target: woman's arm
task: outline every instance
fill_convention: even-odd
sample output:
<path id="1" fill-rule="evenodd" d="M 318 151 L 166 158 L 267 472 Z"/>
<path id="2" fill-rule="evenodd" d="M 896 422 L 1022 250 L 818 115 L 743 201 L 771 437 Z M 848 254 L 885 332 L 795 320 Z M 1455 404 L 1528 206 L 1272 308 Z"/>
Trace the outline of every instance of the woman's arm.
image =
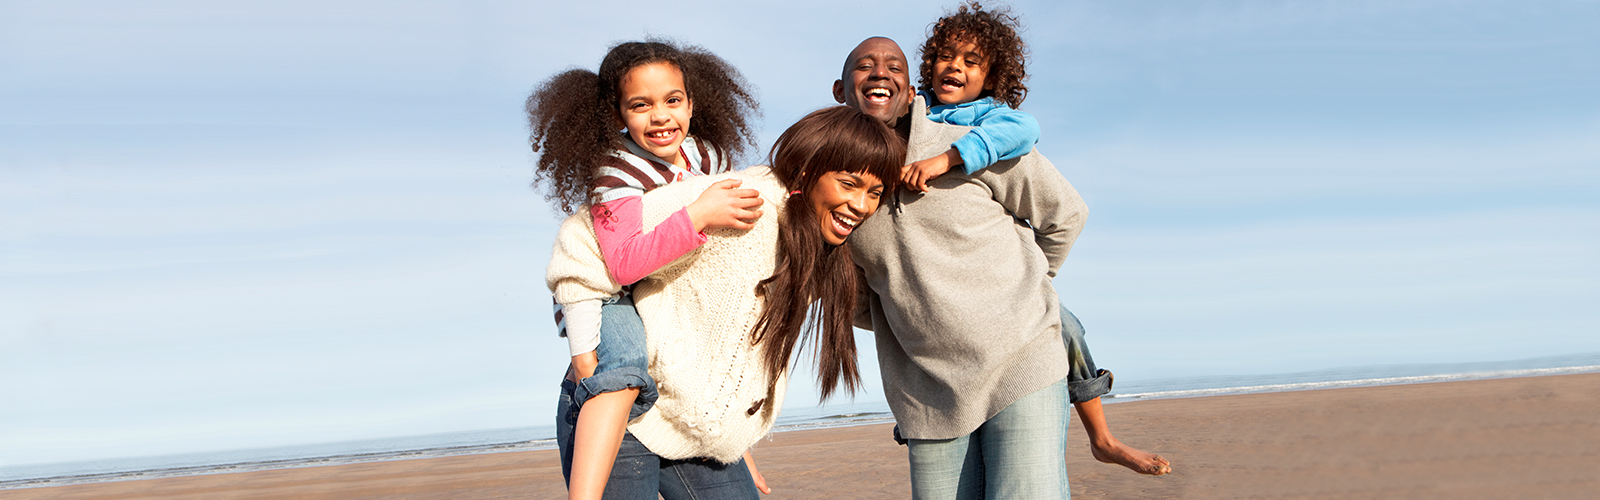
<path id="1" fill-rule="evenodd" d="M 761 493 L 770 495 L 772 491 L 757 468 L 751 452 L 747 450 L 743 456 L 744 461 L 751 475 L 756 487 Z"/>

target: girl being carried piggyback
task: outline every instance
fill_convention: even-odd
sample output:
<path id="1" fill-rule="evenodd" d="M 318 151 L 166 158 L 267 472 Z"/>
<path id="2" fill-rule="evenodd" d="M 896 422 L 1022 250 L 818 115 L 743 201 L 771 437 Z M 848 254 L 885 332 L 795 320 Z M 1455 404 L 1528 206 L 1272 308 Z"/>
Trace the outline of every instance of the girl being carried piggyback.
<path id="1" fill-rule="evenodd" d="M 592 205 L 593 228 L 607 269 L 617 283 L 628 286 L 705 243 L 708 229 L 749 229 L 761 213 L 759 192 L 740 188 L 740 180 L 715 182 L 693 202 L 654 227 L 643 227 L 641 194 L 683 178 L 728 172 L 732 158 L 755 144 L 747 118 L 757 108 L 742 76 L 722 59 L 701 49 L 653 41 L 620 43 L 607 53 L 597 73 L 577 68 L 555 75 L 537 88 L 527 101 L 532 149 L 539 154 L 534 183 L 543 184 L 553 205 L 569 214 L 582 205 Z M 600 498 L 629 419 L 647 412 L 658 396 L 647 368 L 644 328 L 627 289 L 608 300 L 588 300 L 556 305 L 557 322 L 568 341 L 573 360 L 567 379 L 578 383 L 574 402 L 580 409 L 573 441 L 561 449 L 572 498 Z"/>

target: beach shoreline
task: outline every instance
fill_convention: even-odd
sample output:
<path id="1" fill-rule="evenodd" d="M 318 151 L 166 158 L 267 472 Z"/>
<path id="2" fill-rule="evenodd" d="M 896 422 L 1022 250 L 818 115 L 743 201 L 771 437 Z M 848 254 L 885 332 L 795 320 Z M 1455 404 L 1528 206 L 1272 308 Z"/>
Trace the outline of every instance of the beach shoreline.
<path id="1" fill-rule="evenodd" d="M 1600 410 L 1600 373 L 1575 374 L 1134 401 L 1105 407 L 1117 435 L 1129 444 L 1164 455 L 1174 462 L 1174 474 L 1162 477 L 1141 476 L 1115 466 L 1093 462 L 1077 420 L 1069 434 L 1068 467 L 1075 498 L 1509 498 L 1514 497 L 1579 498 L 1600 490 L 1599 424 L 1591 416 Z M 555 450 L 507 452 L 1 490 L 0 499 L 265 498 L 545 498 L 565 496 Z M 756 461 L 775 492 L 770 498 L 903 498 L 909 496 L 904 450 L 889 438 L 889 424 L 779 432 L 755 446 Z"/>
<path id="2" fill-rule="evenodd" d="M 552 426 L 480 430 L 402 438 L 317 444 L 312 447 L 295 447 L 217 452 L 106 461 L 33 465 L 31 474 L 22 468 L 0 469 L 0 490 L 229 473 L 400 460 L 423 459 L 476 454 L 555 449 Z M 1244 376 L 1216 376 L 1129 382 L 1119 385 L 1119 390 L 1105 396 L 1104 404 L 1163 399 L 1440 382 L 1600 372 L 1600 353 L 1493 362 L 1400 365 L 1342 368 L 1308 372 Z M 830 408 L 787 409 L 772 432 L 776 433 L 889 423 L 894 421 L 885 402 L 865 401 Z M 511 435 L 523 438 L 507 440 Z"/>

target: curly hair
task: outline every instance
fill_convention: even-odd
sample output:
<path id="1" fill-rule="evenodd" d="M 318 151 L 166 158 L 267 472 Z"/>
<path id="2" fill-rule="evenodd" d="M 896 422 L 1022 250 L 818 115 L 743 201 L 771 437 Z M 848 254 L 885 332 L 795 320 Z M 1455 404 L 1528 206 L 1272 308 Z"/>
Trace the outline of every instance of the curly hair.
<path id="1" fill-rule="evenodd" d="M 752 342 L 764 344 L 764 362 L 770 374 L 784 373 L 796 348 L 807 341 L 814 343 L 821 397 L 824 401 L 840 386 L 852 393 L 860 386 L 852 324 L 854 316 L 858 270 L 852 259 L 848 240 L 838 246 L 827 245 L 819 230 L 817 213 L 807 195 L 795 193 L 786 199 L 779 229 L 779 259 L 774 275 L 760 282 L 756 291 L 764 300 L 759 318 L 752 331 Z M 768 161 L 774 175 L 787 189 L 798 193 L 809 192 L 830 171 L 871 174 L 884 182 L 884 192 L 894 192 L 906 152 L 905 141 L 880 121 L 850 106 L 836 106 L 811 113 L 786 130 L 775 142 Z"/>
<path id="2" fill-rule="evenodd" d="M 741 74 L 726 61 L 698 46 L 678 46 L 668 40 L 652 38 L 642 42 L 626 42 L 613 46 L 600 64 L 598 74 L 584 69 L 569 69 L 541 83 L 525 102 L 530 128 L 529 143 L 537 158 L 533 186 L 545 185 L 545 197 L 557 210 L 569 214 L 590 201 L 592 174 L 614 151 L 623 149 L 619 91 L 622 78 L 635 67 L 662 62 L 672 64 L 682 73 L 686 92 L 695 109 L 687 133 L 716 152 L 731 164 L 736 164 L 743 154 L 757 146 L 750 121 L 759 111 L 754 93 Z"/>
<path id="3" fill-rule="evenodd" d="M 969 41 L 977 45 L 977 50 L 986 60 L 986 83 L 993 83 L 993 89 L 984 91 L 982 95 L 991 96 L 1013 108 L 1018 108 L 1026 97 L 1028 89 L 1023 82 L 1027 77 L 1025 66 L 1029 50 L 1019 34 L 1020 20 L 1005 7 L 987 10 L 976 0 L 969 0 L 952 13 L 938 20 L 930 26 L 930 36 L 919 50 L 922 60 L 920 67 L 920 91 L 932 92 L 936 76 L 933 68 L 940 48 L 961 41 Z"/>

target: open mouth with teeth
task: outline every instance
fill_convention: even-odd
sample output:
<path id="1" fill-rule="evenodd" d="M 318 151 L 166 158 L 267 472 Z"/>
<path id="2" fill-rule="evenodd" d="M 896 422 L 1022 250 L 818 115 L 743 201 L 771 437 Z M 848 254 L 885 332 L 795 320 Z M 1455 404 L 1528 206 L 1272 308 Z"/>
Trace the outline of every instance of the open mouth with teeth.
<path id="1" fill-rule="evenodd" d="M 892 96 L 892 92 L 888 89 L 884 88 L 871 88 L 873 89 L 868 89 L 863 93 L 867 101 L 879 105 L 884 105 L 888 103 Z"/>
<path id="2" fill-rule="evenodd" d="M 958 91 L 964 87 L 964 83 L 952 77 L 946 77 L 941 80 L 941 86 L 944 91 L 951 92 Z"/>
<path id="3" fill-rule="evenodd" d="M 861 221 L 857 219 L 844 216 L 836 212 L 830 213 L 834 228 L 835 233 L 842 238 L 847 237 Z"/>
<path id="4" fill-rule="evenodd" d="M 680 129 L 674 128 L 647 132 L 644 135 L 648 141 L 659 147 L 665 147 L 673 145 L 679 136 Z"/>

